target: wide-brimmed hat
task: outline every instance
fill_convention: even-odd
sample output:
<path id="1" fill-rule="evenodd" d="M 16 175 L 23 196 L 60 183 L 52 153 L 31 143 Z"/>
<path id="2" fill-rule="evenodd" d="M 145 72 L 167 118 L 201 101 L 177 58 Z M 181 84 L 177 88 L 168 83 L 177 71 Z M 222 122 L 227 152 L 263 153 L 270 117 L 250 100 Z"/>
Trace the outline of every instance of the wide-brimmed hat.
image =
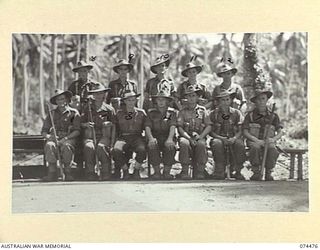
<path id="1" fill-rule="evenodd" d="M 120 59 L 114 67 L 113 65 L 113 69 L 117 74 L 118 72 L 119 67 L 123 66 L 127 66 L 129 70 L 129 72 L 132 71 L 133 67 L 134 67 L 133 64 L 130 63 L 129 60 L 124 59 Z"/>
<path id="2" fill-rule="evenodd" d="M 93 65 L 89 64 L 84 61 L 80 61 L 76 64 L 78 65 L 72 69 L 73 72 L 77 72 L 79 69 L 84 68 L 88 68 L 86 69 L 91 70 L 93 67 Z"/>
<path id="3" fill-rule="evenodd" d="M 201 65 L 197 65 L 192 62 L 189 62 L 186 66 L 186 68 L 180 73 L 185 77 L 187 77 L 187 72 L 190 68 L 191 69 L 195 68 L 197 70 L 197 74 L 199 74 L 202 70 L 203 66 Z"/>
<path id="4" fill-rule="evenodd" d="M 203 91 L 198 85 L 191 85 L 189 86 L 188 86 L 186 90 L 184 95 L 186 96 L 192 93 L 198 93 L 196 94 L 201 95 Z"/>
<path id="5" fill-rule="evenodd" d="M 250 98 L 250 101 L 254 103 L 257 97 L 262 94 L 266 94 L 268 99 L 272 97 L 271 96 L 274 94 L 269 90 L 264 88 L 265 89 L 256 89 L 253 97 Z"/>
<path id="6" fill-rule="evenodd" d="M 153 95 L 150 97 L 154 98 L 163 97 L 171 100 L 174 98 L 171 95 L 171 90 L 170 85 L 168 80 L 164 79 L 162 79 L 160 83 L 158 85 L 158 91 L 156 95 Z"/>
<path id="7" fill-rule="evenodd" d="M 169 66 L 170 62 L 170 58 L 169 54 L 164 54 L 159 57 L 157 58 L 156 59 L 154 63 L 150 68 L 151 71 L 155 74 L 157 74 L 156 70 L 155 72 L 155 67 L 163 63 L 165 63 L 167 67 Z"/>
<path id="8" fill-rule="evenodd" d="M 90 94 L 101 92 L 105 92 L 110 90 L 110 88 L 106 88 L 102 83 L 98 82 L 92 82 L 91 88 L 92 89 L 87 92 Z"/>
<path id="9" fill-rule="evenodd" d="M 69 102 L 72 96 L 72 92 L 71 92 L 67 90 L 65 91 L 60 89 L 56 89 L 53 96 L 50 99 L 50 103 L 55 104 L 53 105 L 57 105 L 56 100 L 57 97 L 61 95 L 65 95 L 69 100 Z"/>
<path id="10" fill-rule="evenodd" d="M 131 97 L 139 97 L 140 95 L 141 94 L 137 94 L 135 91 L 131 90 L 125 90 L 121 97 L 122 101 L 123 100 L 127 99 Z"/>
<path id="11" fill-rule="evenodd" d="M 216 73 L 218 77 L 222 77 L 221 74 L 226 72 L 230 71 L 234 74 L 238 73 L 237 72 L 237 69 L 232 65 L 234 64 L 226 63 L 220 63 L 220 65 L 219 63 L 217 67 L 217 71 Z"/>
<path id="12" fill-rule="evenodd" d="M 235 97 L 236 93 L 231 89 L 227 90 L 224 89 L 220 91 L 221 92 L 214 97 L 216 98 L 220 98 L 229 96 L 231 99 Z"/>

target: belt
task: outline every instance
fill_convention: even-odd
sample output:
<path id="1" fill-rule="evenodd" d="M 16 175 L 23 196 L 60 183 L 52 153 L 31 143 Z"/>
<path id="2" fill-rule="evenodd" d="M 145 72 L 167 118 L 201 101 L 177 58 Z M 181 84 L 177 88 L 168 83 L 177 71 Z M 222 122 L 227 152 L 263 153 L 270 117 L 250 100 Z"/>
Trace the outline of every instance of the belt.
<path id="1" fill-rule="evenodd" d="M 141 134 L 137 133 L 122 133 L 121 136 L 133 136 L 134 135 L 141 136 Z"/>

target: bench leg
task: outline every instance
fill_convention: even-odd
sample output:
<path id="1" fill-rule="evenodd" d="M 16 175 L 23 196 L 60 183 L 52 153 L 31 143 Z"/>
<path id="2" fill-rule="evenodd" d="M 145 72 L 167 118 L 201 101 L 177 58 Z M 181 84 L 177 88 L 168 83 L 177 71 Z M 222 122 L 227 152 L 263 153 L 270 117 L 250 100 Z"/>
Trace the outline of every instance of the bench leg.
<path id="1" fill-rule="evenodd" d="M 289 179 L 294 179 L 295 165 L 295 155 L 296 154 L 292 153 L 290 155 L 290 172 Z"/>
<path id="2" fill-rule="evenodd" d="M 302 155 L 300 152 L 298 155 L 298 180 L 303 180 L 303 176 L 302 165 Z"/>

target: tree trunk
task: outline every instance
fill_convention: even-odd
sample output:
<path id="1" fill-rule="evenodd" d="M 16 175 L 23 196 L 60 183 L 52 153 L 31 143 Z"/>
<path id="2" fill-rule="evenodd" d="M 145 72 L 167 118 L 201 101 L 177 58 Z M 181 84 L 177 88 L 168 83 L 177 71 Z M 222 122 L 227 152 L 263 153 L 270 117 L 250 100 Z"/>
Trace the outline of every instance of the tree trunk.
<path id="1" fill-rule="evenodd" d="M 24 118 L 26 119 L 28 115 L 28 102 L 29 104 L 28 95 L 29 97 L 28 90 L 28 73 L 27 68 L 28 60 L 28 56 L 25 52 L 23 59 L 23 70 L 24 88 L 24 106 L 23 104 L 24 109 L 23 114 L 24 114 Z"/>
<path id="2" fill-rule="evenodd" d="M 85 35 L 85 42 L 86 40 L 85 45 L 85 55 L 87 56 L 85 56 L 87 64 L 89 62 L 90 52 L 90 34 L 86 34 L 88 35 Z"/>
<path id="3" fill-rule="evenodd" d="M 53 72 L 52 76 L 53 82 L 53 84 L 54 88 L 58 88 L 57 79 L 57 35 L 52 35 L 52 56 Z"/>
<path id="4" fill-rule="evenodd" d="M 141 96 L 140 100 L 139 107 L 142 108 L 144 100 L 144 78 L 143 55 L 143 43 L 144 35 L 141 35 L 140 46 L 140 90 Z"/>
<path id="5" fill-rule="evenodd" d="M 125 35 L 125 41 L 124 39 L 125 43 L 124 45 L 125 53 L 125 59 L 129 60 L 128 59 L 129 55 L 129 35 Z"/>
<path id="6" fill-rule="evenodd" d="M 244 58 L 243 62 L 244 76 L 243 84 L 242 85 L 244 89 L 245 96 L 248 101 L 247 106 L 248 104 L 247 110 L 251 110 L 253 104 L 249 101 L 252 96 L 253 96 L 255 87 L 256 87 L 255 80 L 257 78 L 258 74 L 256 67 L 258 61 L 256 51 L 256 34 L 252 33 L 245 33 L 244 36 L 243 40 L 244 44 Z"/>
<path id="7" fill-rule="evenodd" d="M 40 79 L 39 83 L 40 83 L 39 91 L 40 97 L 40 115 L 44 120 L 45 116 L 44 101 L 45 94 L 44 91 L 43 72 L 43 42 L 42 35 L 40 35 L 40 70 L 39 68 Z"/>
<path id="8" fill-rule="evenodd" d="M 66 48 L 65 41 L 65 35 L 62 35 L 62 53 L 61 70 L 61 89 L 64 90 L 65 86 L 64 87 L 65 79 L 65 75 L 66 59 L 65 52 Z"/>
<path id="9" fill-rule="evenodd" d="M 81 35 L 77 35 L 78 42 L 77 47 L 76 63 L 77 64 L 81 59 Z M 76 78 L 76 72 L 74 72 L 74 78 Z"/>

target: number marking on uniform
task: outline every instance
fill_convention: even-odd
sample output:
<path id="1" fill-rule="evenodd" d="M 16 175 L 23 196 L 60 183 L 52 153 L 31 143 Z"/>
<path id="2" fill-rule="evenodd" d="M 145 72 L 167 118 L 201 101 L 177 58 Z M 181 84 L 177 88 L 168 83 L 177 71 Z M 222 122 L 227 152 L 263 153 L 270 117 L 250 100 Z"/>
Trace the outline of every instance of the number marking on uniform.
<path id="1" fill-rule="evenodd" d="M 125 116 L 126 121 L 127 120 L 131 120 L 133 118 L 132 114 L 133 116 L 133 112 L 129 112 L 128 115 Z"/>
<path id="2" fill-rule="evenodd" d="M 230 116 L 231 115 L 223 114 L 222 113 L 222 118 L 225 120 L 229 120 Z"/>

